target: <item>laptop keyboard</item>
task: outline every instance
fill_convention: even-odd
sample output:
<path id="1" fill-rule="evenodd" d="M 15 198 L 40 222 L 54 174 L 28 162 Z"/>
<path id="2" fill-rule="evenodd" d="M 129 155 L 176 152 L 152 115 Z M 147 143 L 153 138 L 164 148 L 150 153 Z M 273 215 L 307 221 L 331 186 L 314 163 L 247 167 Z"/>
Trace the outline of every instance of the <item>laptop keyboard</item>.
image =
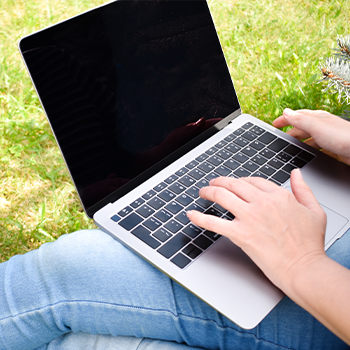
<path id="1" fill-rule="evenodd" d="M 138 199 L 131 203 L 111 218 L 116 223 L 130 232 L 167 259 L 182 269 L 198 257 L 216 241 L 222 237 L 218 234 L 202 229 L 191 223 L 186 214 L 190 210 L 196 210 L 232 221 L 235 217 L 219 205 L 199 197 L 199 189 L 208 185 L 210 180 L 220 176 L 233 177 L 237 178 L 251 176 L 256 176 L 271 180 L 280 186 L 289 179 L 291 171 L 296 168 L 301 168 L 313 159 L 314 155 L 280 138 L 261 127 L 248 122 L 169 177 Z"/>

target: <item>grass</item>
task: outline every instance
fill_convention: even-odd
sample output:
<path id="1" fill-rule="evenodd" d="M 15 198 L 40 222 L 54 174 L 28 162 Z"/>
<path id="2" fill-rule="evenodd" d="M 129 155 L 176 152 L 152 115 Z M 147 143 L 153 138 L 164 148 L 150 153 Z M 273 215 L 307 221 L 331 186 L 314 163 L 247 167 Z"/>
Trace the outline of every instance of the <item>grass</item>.
<path id="1" fill-rule="evenodd" d="M 81 229 L 94 227 L 93 223 L 86 218 L 74 188 L 17 49 L 17 42 L 19 38 L 105 2 L 100 0 L 1 0 L 0 5 L 0 206 L 0 261 L 4 261 L 16 254 L 21 254 L 38 247 L 43 243 L 53 241 L 63 234 Z M 208 0 L 210 5 L 243 111 L 269 122 L 282 113 L 284 107 L 324 109 L 339 115 L 343 108 L 337 101 L 336 96 L 322 93 L 320 85 L 316 83 L 319 78 L 318 63 L 329 55 L 337 34 L 349 34 L 349 5 L 347 0 L 334 0 L 320 1 L 306 0 L 297 2 L 288 0 Z"/>

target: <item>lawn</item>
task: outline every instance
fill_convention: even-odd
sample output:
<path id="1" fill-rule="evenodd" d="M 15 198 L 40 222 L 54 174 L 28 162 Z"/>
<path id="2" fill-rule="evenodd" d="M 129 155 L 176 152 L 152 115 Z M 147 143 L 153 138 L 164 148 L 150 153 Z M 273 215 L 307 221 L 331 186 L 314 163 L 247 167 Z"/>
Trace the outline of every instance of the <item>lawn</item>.
<path id="1" fill-rule="evenodd" d="M 34 90 L 17 50 L 17 41 L 23 36 L 106 2 L 99 0 L 1 0 L 0 5 L 0 206 L 0 262 L 16 254 L 21 254 L 37 247 L 46 242 L 54 241 L 60 235 L 81 229 L 94 227 L 93 222 L 86 217 Z M 323 109 L 339 115 L 344 107 L 337 102 L 336 96 L 323 93 L 321 85 L 316 83 L 320 76 L 318 65 L 325 57 L 329 56 L 337 35 L 350 33 L 349 22 L 349 0 L 303 1 L 277 0 L 208 0 L 210 5 L 230 70 L 243 111 L 268 122 L 279 116 L 285 107 Z"/>

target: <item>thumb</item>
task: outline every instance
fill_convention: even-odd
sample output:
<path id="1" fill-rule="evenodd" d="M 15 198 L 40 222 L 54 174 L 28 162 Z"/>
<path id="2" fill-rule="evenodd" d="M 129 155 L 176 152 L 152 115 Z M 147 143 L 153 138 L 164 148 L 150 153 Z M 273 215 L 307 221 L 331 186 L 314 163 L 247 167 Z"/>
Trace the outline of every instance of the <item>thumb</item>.
<path id="1" fill-rule="evenodd" d="M 292 171 L 290 180 L 293 193 L 298 202 L 311 210 L 318 212 L 321 208 L 311 189 L 310 188 L 305 182 L 302 176 L 300 169 L 296 169 Z"/>

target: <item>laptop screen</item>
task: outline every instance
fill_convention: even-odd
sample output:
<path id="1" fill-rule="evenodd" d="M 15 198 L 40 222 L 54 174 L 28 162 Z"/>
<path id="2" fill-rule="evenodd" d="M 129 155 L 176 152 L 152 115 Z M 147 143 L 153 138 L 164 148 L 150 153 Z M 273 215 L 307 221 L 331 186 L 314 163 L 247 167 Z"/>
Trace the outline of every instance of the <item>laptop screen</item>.
<path id="1" fill-rule="evenodd" d="M 110 194 L 116 199 L 159 170 L 159 165 L 171 155 L 182 156 L 178 151 L 191 140 L 200 140 L 200 135 L 209 135 L 207 131 L 223 119 L 239 109 L 239 105 L 212 19 L 206 1 L 116 1 L 88 12 L 29 36 L 21 40 L 20 49 L 78 192 L 87 213 Z"/>

